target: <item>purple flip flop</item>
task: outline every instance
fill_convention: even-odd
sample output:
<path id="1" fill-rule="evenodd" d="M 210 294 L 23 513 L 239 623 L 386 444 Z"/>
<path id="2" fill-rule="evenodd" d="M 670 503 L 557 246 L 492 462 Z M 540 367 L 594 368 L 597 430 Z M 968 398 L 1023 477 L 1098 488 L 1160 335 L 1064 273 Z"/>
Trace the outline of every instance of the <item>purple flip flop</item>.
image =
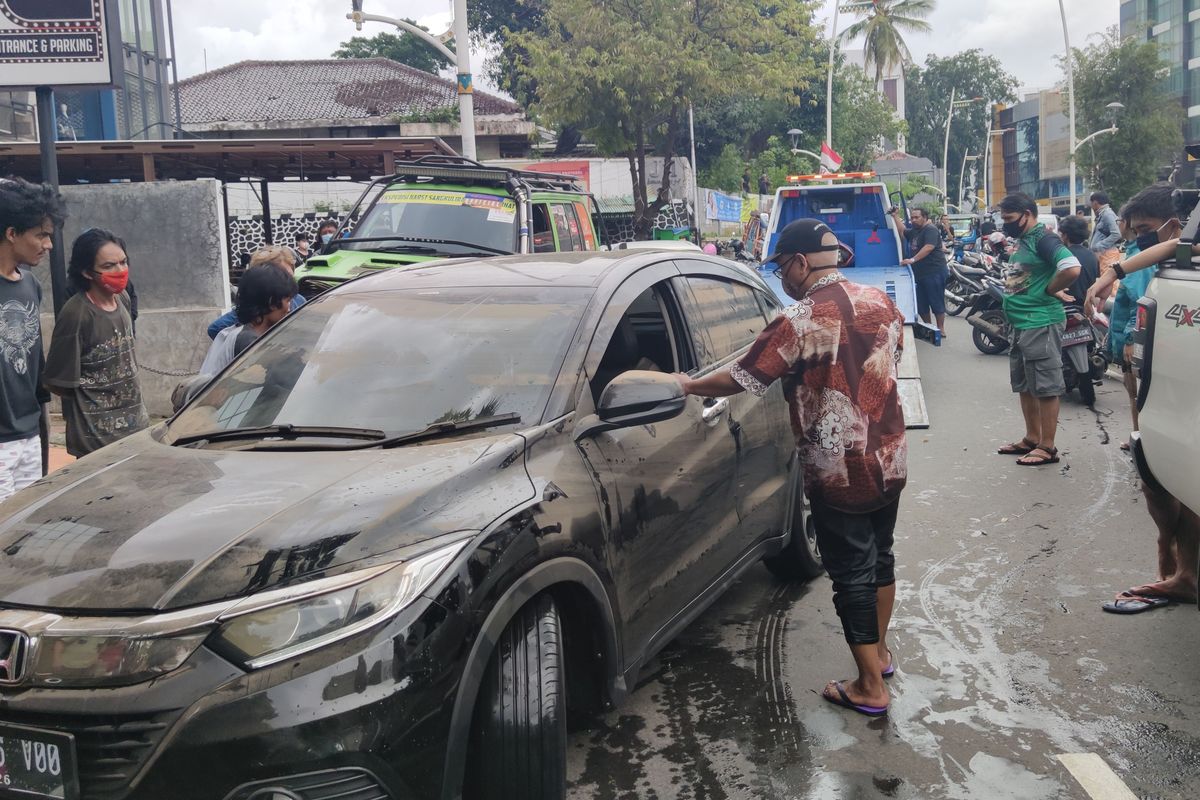
<path id="1" fill-rule="evenodd" d="M 891 679 L 895 674 L 895 662 L 894 655 L 889 649 L 888 653 L 889 657 L 889 665 L 883 670 L 881 674 L 884 679 Z"/>
<path id="2" fill-rule="evenodd" d="M 839 697 L 832 697 L 828 695 L 823 691 L 821 695 L 825 700 L 835 705 L 849 709 L 869 717 L 880 717 L 885 716 L 888 712 L 888 707 L 879 707 L 855 704 L 848 696 L 844 689 L 843 684 L 839 681 L 834 681 L 834 685 L 838 693 Z"/>

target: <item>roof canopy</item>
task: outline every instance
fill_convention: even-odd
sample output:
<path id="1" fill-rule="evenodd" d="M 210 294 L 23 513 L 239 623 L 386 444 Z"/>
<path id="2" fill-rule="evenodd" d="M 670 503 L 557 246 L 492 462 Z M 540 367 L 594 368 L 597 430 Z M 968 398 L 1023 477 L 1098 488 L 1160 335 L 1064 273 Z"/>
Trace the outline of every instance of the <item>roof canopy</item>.
<path id="1" fill-rule="evenodd" d="M 154 141 L 107 141 L 59 142 L 57 148 L 61 184 L 121 181 L 190 180 L 212 177 L 227 183 L 245 179 L 278 182 L 286 180 L 328 180 L 338 178 L 362 180 L 393 173 L 395 161 L 419 158 L 428 155 L 455 155 L 454 151 L 439 138 L 406 137 L 361 139 L 189 139 Z M 35 181 L 42 180 L 38 143 L 0 143 L 0 175 L 14 175 Z"/>

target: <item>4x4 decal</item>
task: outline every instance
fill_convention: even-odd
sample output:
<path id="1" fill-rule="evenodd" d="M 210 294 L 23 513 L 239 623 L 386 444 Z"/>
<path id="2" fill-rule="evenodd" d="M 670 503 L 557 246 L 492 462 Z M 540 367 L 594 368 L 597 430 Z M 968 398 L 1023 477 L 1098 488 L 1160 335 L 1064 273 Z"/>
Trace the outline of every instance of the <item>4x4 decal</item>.
<path id="1" fill-rule="evenodd" d="M 1165 315 L 1165 319 L 1174 321 L 1177 327 L 1185 325 L 1189 327 L 1195 327 L 1197 323 L 1200 323 L 1200 308 L 1191 308 L 1182 304 L 1174 304 Z"/>

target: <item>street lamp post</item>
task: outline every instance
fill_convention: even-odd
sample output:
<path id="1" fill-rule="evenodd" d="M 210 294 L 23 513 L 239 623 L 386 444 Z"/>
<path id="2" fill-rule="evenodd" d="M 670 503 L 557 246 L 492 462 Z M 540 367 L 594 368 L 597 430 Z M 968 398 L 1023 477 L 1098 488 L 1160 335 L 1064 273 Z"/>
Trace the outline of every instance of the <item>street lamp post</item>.
<path id="1" fill-rule="evenodd" d="M 1069 169 L 1069 189 L 1070 205 L 1068 211 L 1069 215 L 1075 213 L 1077 195 L 1076 182 L 1076 169 L 1075 154 L 1078 146 L 1076 142 L 1076 116 L 1073 58 L 1070 42 L 1069 31 L 1065 9 L 1064 0 L 1059 0 L 1060 12 L 1064 37 L 1069 99 L 1069 139 L 1071 146 Z"/>
<path id="2" fill-rule="evenodd" d="M 830 37 L 830 49 L 827 78 L 826 123 L 826 134 L 825 143 L 833 149 L 832 126 L 832 99 L 835 59 L 837 47 L 838 18 L 840 7 L 840 0 L 836 0 L 834 4 L 831 36 Z"/>
<path id="3" fill-rule="evenodd" d="M 444 42 L 452 32 L 436 37 L 405 20 L 366 13 L 362 11 L 363 0 L 351 0 L 352 12 L 346 17 L 355 23 L 357 30 L 361 31 L 363 22 L 373 21 L 395 26 L 421 39 L 456 64 L 460 119 L 460 127 L 463 155 L 472 160 L 477 159 L 473 102 L 473 77 L 471 71 L 470 48 L 466 0 L 453 0 L 453 18 L 452 36 L 455 42 L 454 50 L 449 49 Z"/>
<path id="4" fill-rule="evenodd" d="M 816 160 L 819 168 L 821 157 L 817 153 L 804 149 L 798 147 L 799 137 L 803 134 L 800 129 L 792 128 L 787 133 L 791 140 L 792 145 L 791 150 L 792 155 L 801 154 L 811 157 Z"/>
<path id="5" fill-rule="evenodd" d="M 948 196 L 948 154 L 951 125 L 954 111 L 957 108 L 964 107 L 983 100 L 983 97 L 977 97 L 966 100 L 956 100 L 956 87 L 952 87 L 951 97 L 946 124 L 944 151 L 942 165 L 943 173 L 942 190 L 943 196 Z"/>
<path id="6" fill-rule="evenodd" d="M 1078 150 L 1085 144 L 1104 134 L 1116 134 L 1119 130 L 1116 121 L 1117 115 L 1126 107 L 1118 102 L 1111 102 L 1106 107 L 1110 116 L 1111 124 L 1109 128 L 1101 129 L 1089 135 L 1076 143 L 1073 136 L 1071 141 L 1073 142 L 1070 153 L 1070 178 L 1071 184 L 1070 188 L 1071 206 L 1068 213 L 1075 214 L 1076 192 L 1075 178 L 1076 172 L 1076 158 Z"/>

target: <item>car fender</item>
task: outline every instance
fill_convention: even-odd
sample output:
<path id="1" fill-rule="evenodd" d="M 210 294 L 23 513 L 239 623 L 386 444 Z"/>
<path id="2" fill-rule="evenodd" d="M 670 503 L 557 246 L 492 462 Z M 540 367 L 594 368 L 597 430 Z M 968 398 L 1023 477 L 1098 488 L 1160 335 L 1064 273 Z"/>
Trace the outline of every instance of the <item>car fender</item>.
<path id="1" fill-rule="evenodd" d="M 485 670 L 501 634 L 518 610 L 538 594 L 555 585 L 573 584 L 587 591 L 599 608 L 604 622 L 603 640 L 605 648 L 606 682 L 615 702 L 629 693 L 620 667 L 619 653 L 614 614 L 602 581 L 592 568 L 582 560 L 569 557 L 557 557 L 541 563 L 525 573 L 510 586 L 493 606 L 479 629 L 465 663 L 451 717 L 442 793 L 443 800 L 457 800 L 461 797 L 471 720 Z"/>

